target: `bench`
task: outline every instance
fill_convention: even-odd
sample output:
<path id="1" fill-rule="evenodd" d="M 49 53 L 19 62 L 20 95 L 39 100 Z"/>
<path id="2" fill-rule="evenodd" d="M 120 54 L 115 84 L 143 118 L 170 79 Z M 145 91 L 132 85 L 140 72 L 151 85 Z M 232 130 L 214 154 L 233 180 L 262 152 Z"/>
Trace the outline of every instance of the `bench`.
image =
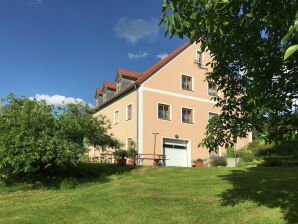
<path id="1" fill-rule="evenodd" d="M 153 162 L 153 166 L 165 166 L 165 161 L 167 160 L 165 155 L 161 154 L 138 154 L 137 157 L 138 164 L 142 165 L 144 160 L 152 160 Z"/>

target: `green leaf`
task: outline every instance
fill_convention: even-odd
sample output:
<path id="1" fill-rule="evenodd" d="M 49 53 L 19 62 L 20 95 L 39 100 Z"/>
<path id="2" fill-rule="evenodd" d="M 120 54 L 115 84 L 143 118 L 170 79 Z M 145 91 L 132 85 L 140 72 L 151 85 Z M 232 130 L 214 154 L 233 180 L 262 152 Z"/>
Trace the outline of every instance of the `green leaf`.
<path id="1" fill-rule="evenodd" d="M 288 48 L 285 53 L 284 58 L 284 62 L 286 60 L 293 54 L 297 51 L 298 51 L 298 44 L 297 44 L 295 45 L 294 45 Z"/>

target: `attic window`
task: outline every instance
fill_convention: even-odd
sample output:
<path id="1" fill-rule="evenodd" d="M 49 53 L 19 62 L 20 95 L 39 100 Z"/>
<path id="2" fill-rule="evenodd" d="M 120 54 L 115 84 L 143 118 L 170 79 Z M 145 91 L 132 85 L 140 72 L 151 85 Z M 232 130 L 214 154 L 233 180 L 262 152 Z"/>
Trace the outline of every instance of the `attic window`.
<path id="1" fill-rule="evenodd" d="M 204 52 L 202 52 L 199 50 L 197 50 L 196 53 L 196 61 L 200 66 L 204 66 L 205 65 L 204 62 Z"/>

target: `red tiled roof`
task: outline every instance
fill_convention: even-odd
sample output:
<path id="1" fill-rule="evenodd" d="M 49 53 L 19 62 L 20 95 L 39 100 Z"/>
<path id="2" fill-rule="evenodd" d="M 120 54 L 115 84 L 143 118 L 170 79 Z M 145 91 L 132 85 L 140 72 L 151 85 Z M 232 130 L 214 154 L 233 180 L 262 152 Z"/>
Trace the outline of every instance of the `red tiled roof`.
<path id="1" fill-rule="evenodd" d="M 116 83 L 112 83 L 112 82 L 105 81 L 104 84 L 104 86 L 110 89 L 116 90 Z"/>
<path id="2" fill-rule="evenodd" d="M 136 80 L 138 78 L 142 75 L 142 73 L 133 71 L 131 71 L 120 68 L 117 70 L 117 74 L 128 77 L 132 78 Z"/>
<path id="3" fill-rule="evenodd" d="M 190 46 L 190 42 L 186 42 L 185 44 L 178 48 L 170 54 L 163 59 L 158 62 L 144 72 L 143 75 L 138 78 L 136 82 L 139 84 L 141 83 L 147 78 L 154 73 L 171 60 L 184 50 L 189 46 Z"/>
<path id="4" fill-rule="evenodd" d="M 121 68 L 117 70 L 118 74 L 124 75 L 129 77 L 133 77 L 137 80 L 129 86 L 124 90 L 119 93 L 115 94 L 110 100 L 102 104 L 101 106 L 105 106 L 106 105 L 115 99 L 119 96 L 125 93 L 131 89 L 132 89 L 135 84 L 139 85 L 140 84 L 169 62 L 178 55 L 189 46 L 191 45 L 190 42 L 186 42 L 185 44 L 178 48 L 170 54 L 163 59 L 159 61 L 148 69 L 143 73 L 142 73 L 131 71 L 126 70 Z M 106 81 L 105 83 L 104 81 L 104 85 L 108 88 L 116 90 L 116 83 L 114 83 Z"/>
<path id="5" fill-rule="evenodd" d="M 99 88 L 96 88 L 96 94 L 99 95 L 103 95 L 103 89 Z"/>

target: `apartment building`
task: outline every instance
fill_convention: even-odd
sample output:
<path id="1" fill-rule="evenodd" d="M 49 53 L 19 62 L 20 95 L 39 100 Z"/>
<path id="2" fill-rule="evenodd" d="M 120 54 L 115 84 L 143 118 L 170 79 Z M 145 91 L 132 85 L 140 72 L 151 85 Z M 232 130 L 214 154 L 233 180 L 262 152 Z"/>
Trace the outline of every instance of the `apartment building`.
<path id="1" fill-rule="evenodd" d="M 205 66 L 210 59 L 210 54 L 207 52 L 201 52 L 199 45 L 187 42 L 163 59 L 159 61 L 151 67 L 143 72 L 130 71 L 125 69 L 119 69 L 117 70 L 114 82 L 104 82 L 102 88 L 96 89 L 96 111 L 95 116 L 101 114 L 106 116 L 111 122 L 112 126 L 111 131 L 115 137 L 124 143 L 127 147 L 131 141 L 135 142 L 138 153 L 143 154 L 159 154 L 166 155 L 166 166 L 178 166 L 189 167 L 192 165 L 192 161 L 198 158 L 206 158 L 210 156 L 207 148 L 197 147 L 203 138 L 209 118 L 220 113 L 220 109 L 214 107 L 215 102 L 210 99 L 218 93 L 215 85 L 205 81 L 206 73 L 211 70 L 211 66 Z M 251 141 L 251 135 L 246 139 L 239 139 L 236 145 L 237 150 Z M 222 155 L 226 150 L 220 149 L 217 155 Z M 144 164 L 152 165 L 152 161 L 144 161 Z"/>

